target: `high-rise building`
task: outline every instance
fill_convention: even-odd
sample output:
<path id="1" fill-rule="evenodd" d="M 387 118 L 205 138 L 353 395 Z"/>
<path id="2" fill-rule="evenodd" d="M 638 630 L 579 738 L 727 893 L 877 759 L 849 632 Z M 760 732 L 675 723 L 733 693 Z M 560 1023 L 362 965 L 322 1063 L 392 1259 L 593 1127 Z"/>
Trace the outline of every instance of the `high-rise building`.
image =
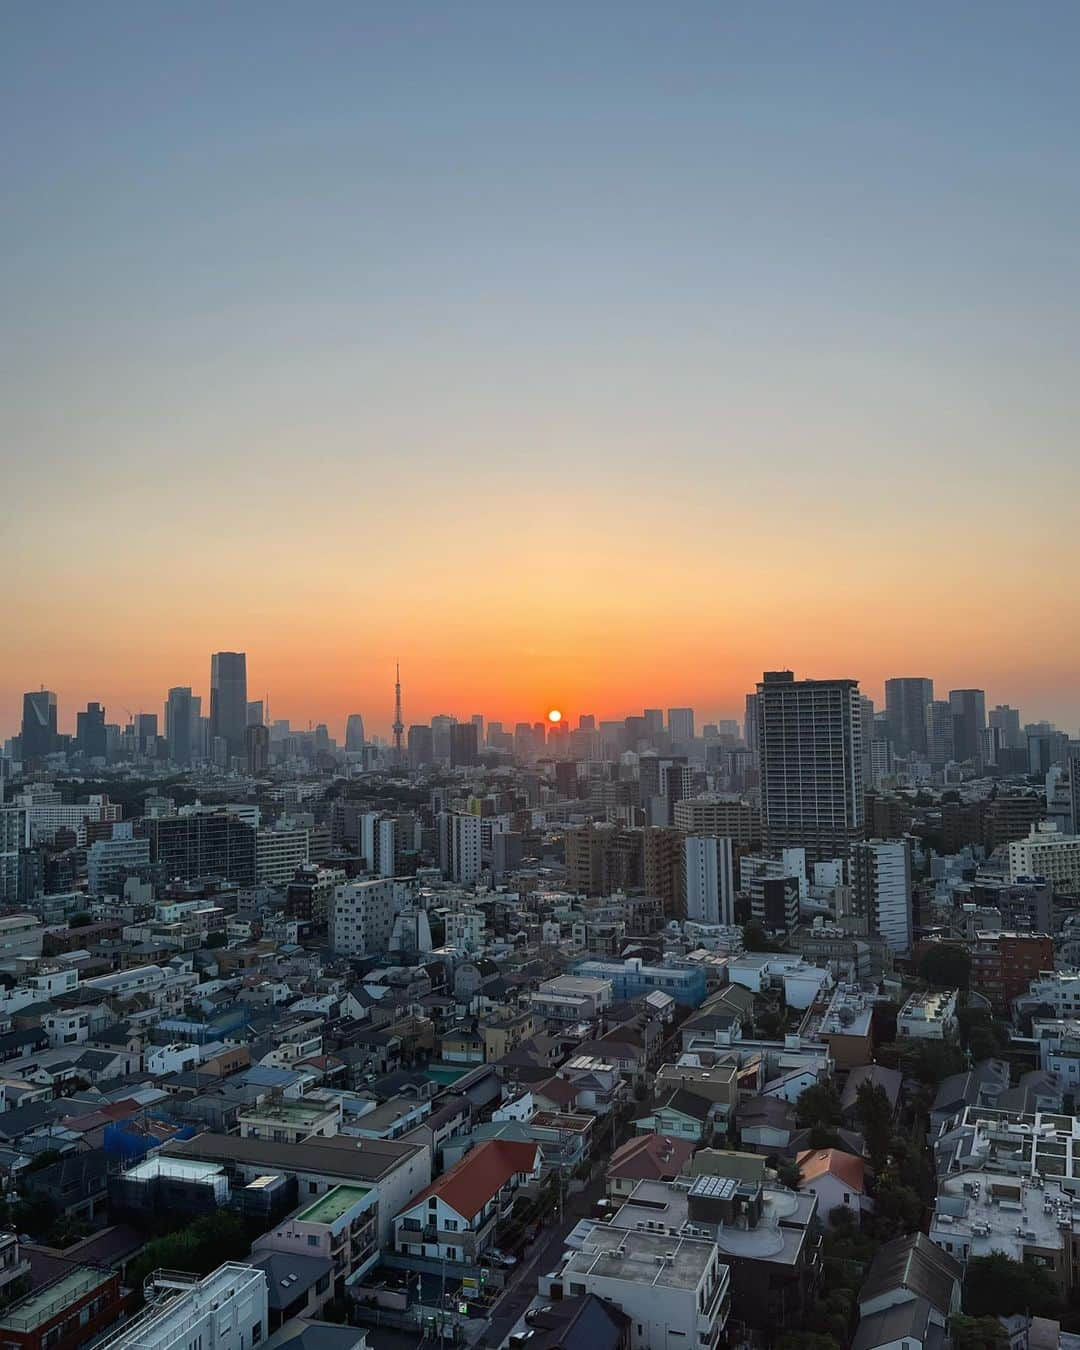
<path id="1" fill-rule="evenodd" d="M 212 744 L 217 737 L 225 741 L 228 757 L 242 757 L 245 752 L 244 735 L 247 723 L 247 699 L 246 654 L 239 652 L 220 652 L 212 654 L 211 669 L 210 735 Z"/>
<path id="2" fill-rule="evenodd" d="M 26 807 L 0 803 L 0 905 L 14 906 L 19 898 L 20 851 L 30 845 L 28 814 Z"/>
<path id="3" fill-rule="evenodd" d="M 482 847 L 483 819 L 477 815 L 443 812 L 437 818 L 439 840 L 440 864 L 444 875 L 450 880 L 470 886 L 479 880 L 482 870 Z"/>
<path id="4" fill-rule="evenodd" d="M 659 898 L 666 918 L 681 918 L 683 895 L 682 877 L 683 855 L 683 833 L 677 829 L 660 826 L 649 826 L 633 833 L 641 835 L 641 881 L 647 896 Z"/>
<path id="5" fill-rule="evenodd" d="M 926 706 L 933 701 L 933 680 L 925 677 L 900 677 L 885 680 L 886 709 L 890 736 L 896 753 L 907 756 L 913 754 L 924 758 L 927 753 L 926 726 Z"/>
<path id="6" fill-rule="evenodd" d="M 999 731 L 1001 736 L 1001 743 L 1006 749 L 1025 749 L 1025 738 L 1021 730 L 1020 711 L 1007 705 L 997 705 L 988 713 L 988 725 Z"/>
<path id="7" fill-rule="evenodd" d="M 246 726 L 259 725 L 264 725 L 265 721 L 265 701 L 261 699 L 254 701 L 249 701 L 246 706 Z"/>
<path id="8" fill-rule="evenodd" d="M 474 722 L 456 723 L 450 728 L 450 767 L 470 767 L 479 764 L 478 741 L 478 729 Z"/>
<path id="9" fill-rule="evenodd" d="M 198 737 L 198 714 L 190 687 L 174 687 L 169 690 L 164 714 L 165 734 L 169 759 L 177 765 L 188 765 L 191 761 Z"/>
<path id="10" fill-rule="evenodd" d="M 645 708 L 644 713 L 645 733 L 650 736 L 656 736 L 663 733 L 664 727 L 663 710 Z"/>
<path id="11" fill-rule="evenodd" d="M 595 715 L 591 714 L 580 714 L 578 721 L 578 730 L 585 732 L 592 732 L 596 730 L 596 722 Z"/>
<path id="12" fill-rule="evenodd" d="M 221 809 L 192 815 L 145 819 L 142 827 L 151 842 L 151 860 L 162 881 L 219 877 L 242 886 L 254 886 L 256 876 L 256 830 L 229 810 Z"/>
<path id="13" fill-rule="evenodd" d="M 105 708 L 97 702 L 89 702 L 85 711 L 78 712 L 76 718 L 76 741 L 79 751 L 87 758 L 106 758 Z"/>
<path id="14" fill-rule="evenodd" d="M 935 700 L 928 704 L 925 713 L 927 733 L 927 752 L 930 763 L 939 768 L 955 759 L 952 711 L 950 703 L 946 700 Z"/>
<path id="15" fill-rule="evenodd" d="M 688 745 L 694 740 L 695 729 L 694 710 L 688 707 L 681 708 L 668 708 L 667 713 L 669 735 L 673 746 Z"/>
<path id="16" fill-rule="evenodd" d="M 912 940 L 912 897 L 910 853 L 906 841 L 869 840 L 853 845 L 850 870 L 852 912 L 867 922 L 868 934 L 881 937 L 895 954 L 905 954 L 910 951 Z"/>
<path id="17" fill-rule="evenodd" d="M 270 737 L 269 730 L 263 723 L 252 723 L 245 729 L 245 744 L 247 768 L 248 773 L 253 774 L 265 773 L 269 766 L 269 755 Z"/>
<path id="18" fill-rule="evenodd" d="M 754 757 L 755 764 L 757 763 L 759 746 L 758 711 L 758 697 L 756 693 L 748 693 L 745 698 L 745 711 L 743 729 L 743 737 L 747 748 Z"/>
<path id="19" fill-rule="evenodd" d="M 734 795 L 712 795 L 684 799 L 676 803 L 673 810 L 675 827 L 689 834 L 712 834 L 729 838 L 737 845 L 744 848 L 759 845 L 761 841 L 761 817 L 759 809 L 749 801 Z"/>
<path id="20" fill-rule="evenodd" d="M 57 750 L 57 697 L 54 692 L 42 689 L 24 694 L 21 736 L 21 755 L 24 762 L 39 761 Z"/>
<path id="21" fill-rule="evenodd" d="M 433 745 L 433 728 L 423 724 L 413 724 L 408 731 L 408 756 L 409 766 L 413 769 L 429 766 L 433 763 L 434 754 Z"/>
<path id="22" fill-rule="evenodd" d="M 456 718 L 446 714 L 440 714 L 433 717 L 431 723 L 433 762 L 445 765 L 449 765 L 451 761 L 451 729 L 456 723 Z"/>
<path id="23" fill-rule="evenodd" d="M 735 920 L 735 893 L 732 840 L 724 837 L 700 835 L 687 837 L 684 842 L 684 905 L 686 919 L 701 923 L 732 925 Z"/>
<path id="24" fill-rule="evenodd" d="M 853 679 L 796 680 L 791 671 L 766 672 L 758 686 L 758 716 L 761 801 L 765 841 L 768 848 L 803 847 L 809 863 L 847 856 L 852 843 L 863 834 L 863 798 L 861 724 L 858 683 Z"/>
<path id="25" fill-rule="evenodd" d="M 952 718 L 954 753 L 956 760 L 960 762 L 979 760 L 982 746 L 982 733 L 986 726 L 985 693 L 980 689 L 958 689 L 949 691 L 949 701 Z"/>
<path id="26" fill-rule="evenodd" d="M 874 783 L 874 771 L 872 747 L 875 736 L 875 714 L 874 703 L 869 697 L 860 695 L 859 703 L 860 713 L 860 730 L 862 750 L 862 767 L 864 788 Z"/>
<path id="27" fill-rule="evenodd" d="M 358 752 L 364 749 L 365 741 L 364 725 L 362 715 L 358 713 L 348 715 L 345 732 L 345 752 Z"/>

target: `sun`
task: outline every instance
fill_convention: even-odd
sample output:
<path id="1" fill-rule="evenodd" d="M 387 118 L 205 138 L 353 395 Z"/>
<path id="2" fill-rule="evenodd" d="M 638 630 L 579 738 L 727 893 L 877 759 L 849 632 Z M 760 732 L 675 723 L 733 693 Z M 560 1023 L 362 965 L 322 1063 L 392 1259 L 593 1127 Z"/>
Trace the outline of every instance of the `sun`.
<path id="1" fill-rule="evenodd" d="M 562 712 L 557 709 L 552 709 L 548 714 L 548 720 L 553 724 L 559 723 L 562 719 Z"/>

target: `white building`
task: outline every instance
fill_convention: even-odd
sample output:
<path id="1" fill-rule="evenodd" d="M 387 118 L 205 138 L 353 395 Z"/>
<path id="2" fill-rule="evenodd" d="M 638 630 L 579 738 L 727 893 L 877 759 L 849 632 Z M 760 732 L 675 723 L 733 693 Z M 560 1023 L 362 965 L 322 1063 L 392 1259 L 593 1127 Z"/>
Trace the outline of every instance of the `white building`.
<path id="1" fill-rule="evenodd" d="M 256 836 L 256 884 L 261 885 L 285 885 L 293 879 L 298 868 L 309 862 L 310 835 L 307 829 L 280 824 L 274 827 L 258 829 Z"/>
<path id="2" fill-rule="evenodd" d="M 735 911 L 735 891 L 732 842 L 730 838 L 711 835 L 687 836 L 684 842 L 684 901 L 686 918 L 697 923 L 730 925 L 734 923 Z"/>
<path id="3" fill-rule="evenodd" d="M 13 905 L 18 901 L 19 857 L 20 849 L 29 845 L 29 825 L 26 809 L 20 806 L 0 805 L 0 904 Z"/>
<path id="4" fill-rule="evenodd" d="M 590 1294 L 611 1301 L 629 1317 L 631 1350 L 652 1350 L 679 1346 L 701 1350 L 713 1350 L 720 1340 L 730 1309 L 730 1268 L 721 1261 L 715 1241 L 658 1233 L 610 1229 L 605 1225 L 596 1225 L 584 1240 L 580 1250 L 570 1254 L 558 1276 L 541 1276 L 539 1290 L 544 1298 L 552 1294 L 552 1285 L 559 1285 L 562 1298 Z"/>
<path id="5" fill-rule="evenodd" d="M 392 878 L 350 882 L 337 887 L 330 919 L 330 943 L 336 953 L 349 956 L 360 956 L 383 953 L 388 949 L 396 915 L 407 903 L 409 886 Z"/>
<path id="6" fill-rule="evenodd" d="M 480 815 L 448 813 L 441 813 L 439 819 L 440 866 L 445 876 L 459 884 L 472 885 L 479 880 L 482 870 L 483 824 Z"/>
<path id="7" fill-rule="evenodd" d="M 1033 825 L 1027 838 L 1008 842 L 1009 879 L 1014 883 L 1023 878 L 1039 877 L 1048 881 L 1055 892 L 1073 892 L 1080 887 L 1080 835 L 1062 834 L 1053 823 L 1043 821 Z"/>
<path id="8" fill-rule="evenodd" d="M 124 881 L 129 874 L 137 874 L 145 876 L 150 866 L 150 839 L 134 837 L 132 822 L 122 822 L 115 825 L 112 838 L 95 841 L 87 851 L 88 891 L 94 895 L 120 895 Z"/>
<path id="9" fill-rule="evenodd" d="M 445 942 L 447 946 L 452 946 L 467 952 L 477 952 L 484 943 L 485 917 L 478 909 L 447 913 L 445 920 Z"/>
<path id="10" fill-rule="evenodd" d="M 866 921 L 868 933 L 879 935 L 895 954 L 905 954 L 910 951 L 912 939 L 911 866 L 909 849 L 905 841 L 884 841 L 876 839 L 853 844 L 851 852 L 852 886 L 852 913 Z"/>
<path id="11" fill-rule="evenodd" d="M 959 1028 L 956 1010 L 958 990 L 913 994 L 902 1007 L 897 1018 L 897 1037 L 931 1040 L 951 1040 L 956 1038 Z"/>
<path id="12" fill-rule="evenodd" d="M 124 1323 L 117 1332 L 100 1343 L 103 1350 L 196 1350 L 250 1350 L 266 1339 L 268 1332 L 268 1287 L 265 1272 L 247 1265 L 229 1262 L 202 1279 L 177 1273 L 160 1272 L 154 1278 L 156 1298 L 136 1317 Z"/>

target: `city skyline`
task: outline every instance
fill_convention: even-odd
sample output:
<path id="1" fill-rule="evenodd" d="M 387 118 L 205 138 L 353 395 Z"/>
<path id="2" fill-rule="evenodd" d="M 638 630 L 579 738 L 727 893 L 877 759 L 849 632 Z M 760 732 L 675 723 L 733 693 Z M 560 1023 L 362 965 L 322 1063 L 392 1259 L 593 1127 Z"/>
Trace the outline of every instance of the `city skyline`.
<path id="1" fill-rule="evenodd" d="M 245 7 L 8 7 L 0 99 L 11 136 L 0 256 L 10 348 L 2 369 L 5 616 L 0 725 L 14 727 L 22 693 L 44 682 L 72 705 L 153 706 L 177 682 L 204 688 L 203 652 L 243 647 L 283 716 L 340 720 L 355 704 L 384 726 L 393 660 L 408 671 L 405 718 L 473 702 L 514 717 L 556 702 L 614 711 L 654 698 L 737 714 L 740 696 L 765 666 L 853 677 L 877 699 L 887 675 L 931 669 L 942 686 L 979 685 L 1067 726 L 1080 725 L 1078 604 L 1048 546 L 1047 511 L 1029 500 L 1080 496 L 1077 281 L 1076 6 L 951 7 L 590 5 L 550 14 L 507 6 L 350 6 L 326 0 L 317 13 L 279 11 L 254 23 Z"/>

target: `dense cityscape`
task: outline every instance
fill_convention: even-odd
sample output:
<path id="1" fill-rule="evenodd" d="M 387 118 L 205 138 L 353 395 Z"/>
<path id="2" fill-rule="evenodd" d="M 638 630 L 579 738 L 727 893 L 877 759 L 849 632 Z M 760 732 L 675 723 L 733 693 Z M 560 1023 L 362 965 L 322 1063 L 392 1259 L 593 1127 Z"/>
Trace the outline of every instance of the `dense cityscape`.
<path id="1" fill-rule="evenodd" d="M 939 694 L 931 677 L 888 678 L 880 709 L 852 680 L 767 670 L 745 700 L 745 718 L 698 724 L 693 707 L 649 708 L 614 721 L 552 708 L 509 726 L 478 713 L 407 724 L 402 671 L 388 672 L 385 706 L 299 731 L 250 698 L 245 652 L 213 653 L 206 696 L 180 685 L 166 690 L 162 710 L 113 721 L 101 701 L 78 710 L 68 733 L 54 691 L 27 691 L 20 730 L 3 743 L 0 809 L 0 1129 L 5 1187 L 0 1328 L 14 1346 L 66 1350 L 102 1337 L 112 1347 L 174 1346 L 205 1323 L 219 1347 L 453 1344 L 514 1348 L 780 1345 L 790 1350 L 952 1344 L 1073 1344 L 1080 1332 L 1080 1102 L 1080 738 L 967 687 Z"/>

